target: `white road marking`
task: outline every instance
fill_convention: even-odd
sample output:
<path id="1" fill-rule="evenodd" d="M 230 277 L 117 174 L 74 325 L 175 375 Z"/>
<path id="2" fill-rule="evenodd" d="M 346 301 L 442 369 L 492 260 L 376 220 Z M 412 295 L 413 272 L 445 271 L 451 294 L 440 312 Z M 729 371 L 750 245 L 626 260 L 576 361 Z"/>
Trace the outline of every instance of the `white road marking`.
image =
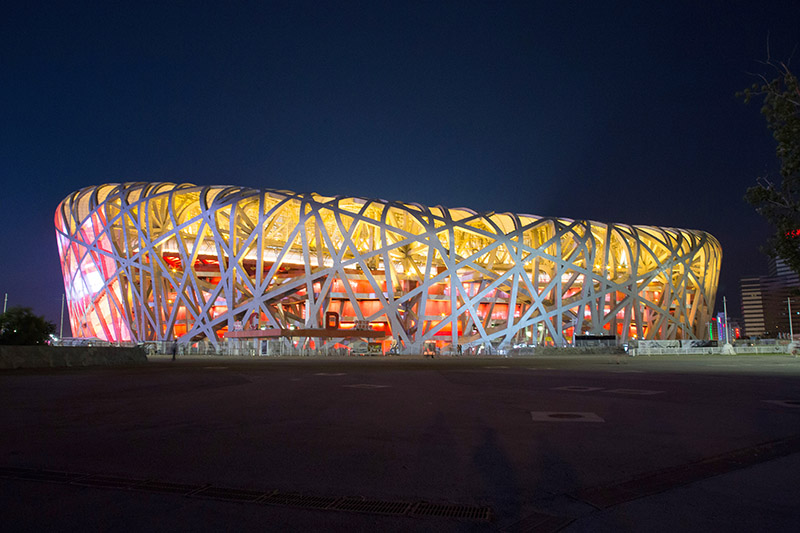
<path id="1" fill-rule="evenodd" d="M 390 386 L 386 385 L 366 384 L 355 384 L 353 385 L 344 385 L 344 387 L 352 388 L 369 389 L 387 388 Z"/>
<path id="2" fill-rule="evenodd" d="M 605 422 L 605 420 L 596 414 L 591 412 L 560 412 L 538 411 L 531 411 L 530 413 L 533 421 L 540 422 Z"/>
<path id="3" fill-rule="evenodd" d="M 663 393 L 664 391 L 649 390 L 635 389 L 627 389 L 621 388 L 619 389 L 611 389 L 605 390 L 602 392 L 611 393 L 621 394 L 638 395 L 653 395 Z"/>
<path id="4" fill-rule="evenodd" d="M 644 371 L 638 370 L 618 370 L 614 371 L 610 371 L 613 373 L 644 373 Z"/>
<path id="5" fill-rule="evenodd" d="M 491 369 L 506 369 L 510 367 L 506 366 L 499 365 L 497 366 L 485 366 L 482 368 Z"/>

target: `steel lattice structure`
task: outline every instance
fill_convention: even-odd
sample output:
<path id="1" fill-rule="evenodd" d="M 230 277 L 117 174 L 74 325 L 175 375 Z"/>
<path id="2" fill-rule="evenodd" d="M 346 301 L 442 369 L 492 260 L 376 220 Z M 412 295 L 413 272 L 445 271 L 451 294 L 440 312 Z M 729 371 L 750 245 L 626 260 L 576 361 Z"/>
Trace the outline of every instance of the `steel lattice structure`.
<path id="1" fill-rule="evenodd" d="M 699 231 L 508 214 L 485 213 L 371 199 L 303 194 L 280 190 L 164 183 L 123 183 L 84 188 L 68 196 L 57 208 L 56 229 L 73 335 L 120 341 L 208 339 L 216 344 L 223 333 L 242 322 L 246 327 L 322 327 L 325 311 L 339 312 L 344 328 L 358 320 L 370 322 L 407 351 L 416 351 L 427 341 L 456 345 L 566 344 L 579 334 L 616 334 L 622 339 L 702 338 L 713 309 L 721 258 L 721 246 L 712 235 Z"/>

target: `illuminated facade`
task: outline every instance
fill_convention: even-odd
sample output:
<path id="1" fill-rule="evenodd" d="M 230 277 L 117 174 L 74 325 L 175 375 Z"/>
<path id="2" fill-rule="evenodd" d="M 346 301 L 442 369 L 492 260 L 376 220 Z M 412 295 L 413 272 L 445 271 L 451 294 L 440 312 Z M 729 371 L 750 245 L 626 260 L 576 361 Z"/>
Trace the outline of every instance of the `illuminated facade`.
<path id="1" fill-rule="evenodd" d="M 363 320 L 408 352 L 416 352 L 427 342 L 447 345 L 508 347 L 520 344 L 570 344 L 577 334 L 601 334 L 644 339 L 703 338 L 712 315 L 722 251 L 716 239 L 703 231 L 616 224 L 525 215 L 487 213 L 361 198 L 330 197 L 279 190 L 164 183 L 124 183 L 85 188 L 68 196 L 57 208 L 55 223 L 73 335 L 118 341 L 219 339 L 233 328 L 322 328 L 326 311 L 338 312 L 343 329 Z"/>

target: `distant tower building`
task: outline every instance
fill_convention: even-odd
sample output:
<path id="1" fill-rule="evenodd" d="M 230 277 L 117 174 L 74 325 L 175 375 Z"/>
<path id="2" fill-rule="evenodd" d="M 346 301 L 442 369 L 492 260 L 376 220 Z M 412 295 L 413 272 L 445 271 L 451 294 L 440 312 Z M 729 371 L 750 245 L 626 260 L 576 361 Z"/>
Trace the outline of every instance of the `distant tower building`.
<path id="1" fill-rule="evenodd" d="M 770 257 L 768 260 L 768 272 L 770 277 L 776 277 L 780 278 L 789 284 L 796 286 L 800 285 L 800 276 L 789 267 L 783 259 Z"/>
<path id="2" fill-rule="evenodd" d="M 750 277 L 740 279 L 740 287 L 744 328 L 744 333 L 746 337 L 763 336 L 767 330 L 765 322 L 764 309 L 762 294 L 762 277 Z"/>
<path id="3" fill-rule="evenodd" d="M 789 267 L 782 259 L 770 258 L 768 265 L 769 276 L 741 278 L 740 283 L 744 332 L 747 337 L 760 336 L 775 337 L 790 333 L 787 301 L 791 296 L 794 316 L 800 311 L 800 276 Z M 800 326 L 800 319 L 796 325 Z"/>

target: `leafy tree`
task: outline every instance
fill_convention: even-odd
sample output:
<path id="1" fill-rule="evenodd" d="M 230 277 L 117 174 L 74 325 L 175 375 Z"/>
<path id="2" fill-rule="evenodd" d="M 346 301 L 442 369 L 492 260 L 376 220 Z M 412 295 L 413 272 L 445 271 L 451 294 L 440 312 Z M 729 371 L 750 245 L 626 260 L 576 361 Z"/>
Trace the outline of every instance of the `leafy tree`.
<path id="1" fill-rule="evenodd" d="M 766 177 L 759 178 L 756 185 L 748 189 L 745 198 L 773 227 L 775 231 L 768 241 L 766 250 L 769 254 L 782 259 L 795 271 L 800 273 L 800 86 L 797 78 L 786 64 L 767 61 L 767 65 L 774 70 L 774 80 L 761 75 L 761 80 L 739 94 L 747 104 L 753 98 L 762 99 L 761 113 L 766 120 L 768 127 L 777 143 L 776 153 L 781 165 L 780 173 L 781 179 L 777 184 Z"/>
<path id="2" fill-rule="evenodd" d="M 49 335 L 55 331 L 55 325 L 45 320 L 44 317 L 34 315 L 30 308 L 13 307 L 8 309 L 5 313 L 0 314 L 0 344 L 5 345 L 26 345 L 45 344 L 49 339 Z"/>

